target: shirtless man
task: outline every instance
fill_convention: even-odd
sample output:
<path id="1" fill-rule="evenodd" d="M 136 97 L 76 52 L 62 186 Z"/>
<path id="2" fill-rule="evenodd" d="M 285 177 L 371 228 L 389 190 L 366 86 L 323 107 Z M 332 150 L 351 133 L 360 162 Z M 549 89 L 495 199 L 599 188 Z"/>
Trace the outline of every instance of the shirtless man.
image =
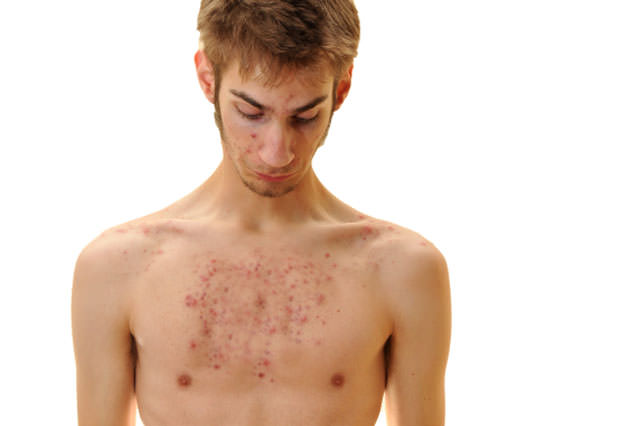
<path id="1" fill-rule="evenodd" d="M 450 337 L 450 299 L 447 265 L 436 246 L 410 230 L 360 213 L 334 197 L 317 179 L 310 163 L 317 149 L 325 140 L 333 112 L 341 106 L 348 94 L 359 35 L 358 15 L 350 0 L 244 1 L 203 0 L 198 22 L 202 48 L 194 55 L 198 78 L 206 98 L 214 104 L 223 147 L 223 159 L 213 174 L 188 196 L 159 211 L 108 230 L 85 247 L 76 262 L 72 305 L 79 425 L 134 425 L 136 401 L 145 426 L 317 425 L 372 426 L 376 422 L 384 393 L 388 426 L 432 426 L 444 424 L 444 384 Z"/>

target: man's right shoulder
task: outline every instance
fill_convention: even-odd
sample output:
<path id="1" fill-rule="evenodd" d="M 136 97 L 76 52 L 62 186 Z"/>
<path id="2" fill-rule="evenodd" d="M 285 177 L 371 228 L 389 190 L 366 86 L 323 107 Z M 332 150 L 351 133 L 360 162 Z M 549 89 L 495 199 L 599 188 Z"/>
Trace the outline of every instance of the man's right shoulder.
<path id="1" fill-rule="evenodd" d="M 141 259 L 140 253 L 152 252 L 158 244 L 157 238 L 153 238 L 153 234 L 157 232 L 157 225 L 151 222 L 142 222 L 132 221 L 109 228 L 91 241 L 82 249 L 76 261 L 76 275 L 80 272 L 90 276 L 93 281 L 98 279 L 101 281 L 116 277 L 120 280 L 139 271 Z"/>

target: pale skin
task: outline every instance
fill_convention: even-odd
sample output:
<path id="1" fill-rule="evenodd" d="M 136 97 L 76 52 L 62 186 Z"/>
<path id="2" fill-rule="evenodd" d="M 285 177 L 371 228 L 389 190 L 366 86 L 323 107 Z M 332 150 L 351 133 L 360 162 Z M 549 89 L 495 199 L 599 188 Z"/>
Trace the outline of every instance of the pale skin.
<path id="1" fill-rule="evenodd" d="M 334 77 L 309 79 L 302 69 L 275 87 L 264 87 L 256 75 L 242 80 L 235 65 L 228 68 L 219 83 L 219 102 L 224 129 L 223 158 L 215 172 L 193 192 L 162 210 L 110 229 L 86 246 L 76 262 L 72 306 L 73 330 L 76 364 L 79 425 L 121 426 L 134 424 L 136 402 L 145 426 L 318 425 L 373 426 L 384 394 L 388 426 L 444 426 L 444 381 L 449 349 L 451 321 L 449 281 L 445 258 L 432 243 L 408 229 L 364 215 L 337 199 L 320 183 L 310 163 L 328 128 L 331 114 L 342 105 L 350 89 L 351 70 L 340 79 L 333 103 Z M 206 98 L 213 103 L 215 84 L 209 63 L 200 51 L 194 55 L 198 79 Z"/>

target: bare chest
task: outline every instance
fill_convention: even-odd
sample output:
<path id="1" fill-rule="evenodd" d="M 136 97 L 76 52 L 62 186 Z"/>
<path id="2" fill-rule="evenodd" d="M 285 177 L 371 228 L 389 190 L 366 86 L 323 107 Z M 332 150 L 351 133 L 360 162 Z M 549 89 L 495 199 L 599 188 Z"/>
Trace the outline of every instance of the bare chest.
<path id="1" fill-rule="evenodd" d="M 322 386 L 343 386 L 347 380 L 354 380 L 365 371 L 370 381 L 372 371 L 380 369 L 381 351 L 390 330 L 388 318 L 370 265 L 356 255 L 329 249 L 286 250 L 277 246 L 259 249 L 194 249 L 182 247 L 168 248 L 159 253 L 140 278 L 133 301 L 132 330 L 136 338 L 142 379 L 161 384 L 242 391 L 266 384 L 277 384 L 301 389 Z M 373 376 L 380 378 L 379 370 Z"/>

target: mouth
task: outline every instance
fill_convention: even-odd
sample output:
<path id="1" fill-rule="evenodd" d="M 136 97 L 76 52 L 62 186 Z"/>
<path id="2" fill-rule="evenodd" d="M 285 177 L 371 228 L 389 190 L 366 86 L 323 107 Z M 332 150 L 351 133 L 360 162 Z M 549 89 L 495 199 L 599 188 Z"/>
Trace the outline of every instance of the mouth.
<path id="1" fill-rule="evenodd" d="M 293 176 L 293 174 L 281 175 L 269 175 L 256 172 L 255 173 L 256 175 L 263 180 L 270 182 L 280 182 L 285 180 Z"/>

